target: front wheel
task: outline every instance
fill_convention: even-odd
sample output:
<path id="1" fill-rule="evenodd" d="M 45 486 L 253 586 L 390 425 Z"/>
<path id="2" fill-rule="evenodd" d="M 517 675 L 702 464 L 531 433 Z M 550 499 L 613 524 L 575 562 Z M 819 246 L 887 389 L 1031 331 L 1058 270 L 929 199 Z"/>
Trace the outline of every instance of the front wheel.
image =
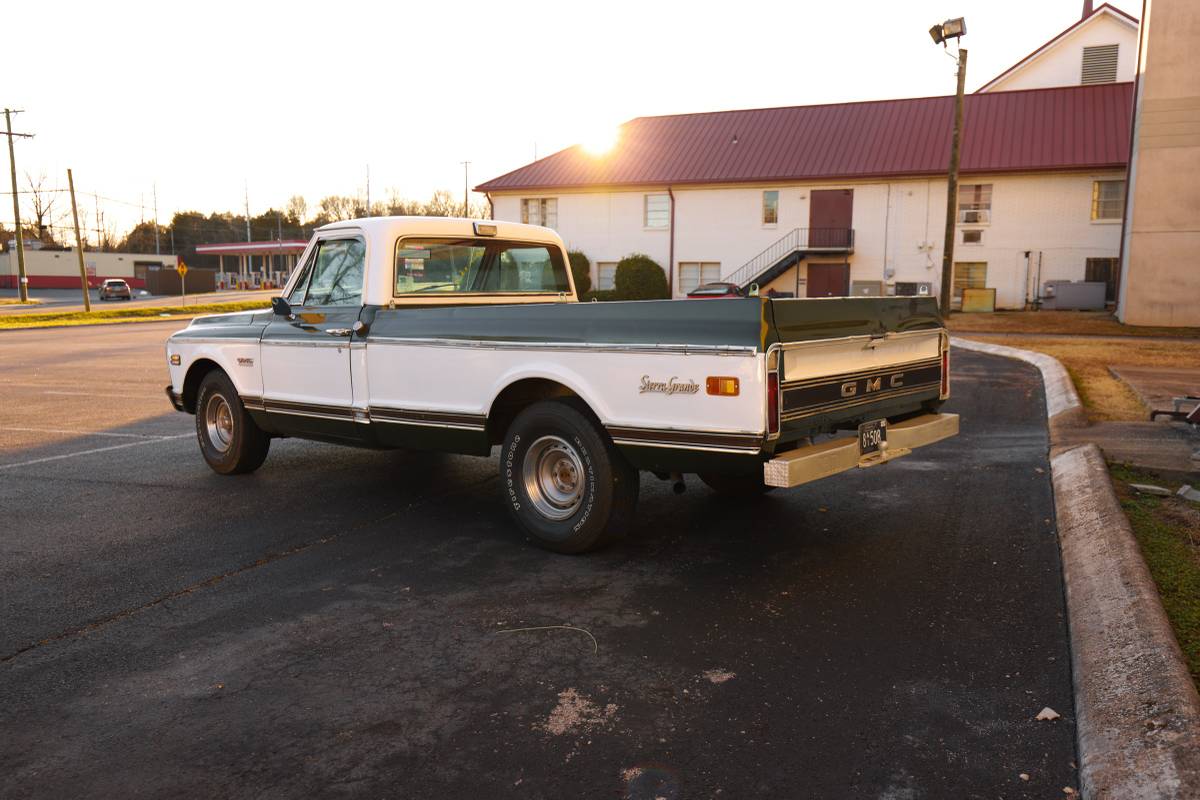
<path id="1" fill-rule="evenodd" d="M 538 545 L 555 552 L 574 554 L 596 549 L 625 534 L 633 518 L 639 491 L 638 471 L 629 465 L 584 407 L 570 401 L 541 401 L 523 410 L 510 425 L 505 438 L 499 470 L 505 499 L 514 518 Z"/>
<path id="2" fill-rule="evenodd" d="M 219 474 L 236 474 L 253 472 L 264 462 L 270 446 L 270 436 L 256 425 L 244 407 L 236 390 L 228 376 L 219 369 L 206 374 L 200 385 L 197 395 L 195 421 L 198 440 L 203 457 L 212 469 Z"/>

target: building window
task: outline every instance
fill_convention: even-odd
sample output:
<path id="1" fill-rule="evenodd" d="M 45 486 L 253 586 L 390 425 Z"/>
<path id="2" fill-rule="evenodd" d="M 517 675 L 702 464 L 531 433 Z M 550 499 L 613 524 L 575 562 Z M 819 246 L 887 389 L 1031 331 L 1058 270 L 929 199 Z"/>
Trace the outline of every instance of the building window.
<path id="1" fill-rule="evenodd" d="M 776 189 L 762 192 L 762 225 L 776 225 L 778 221 L 779 193 Z"/>
<path id="2" fill-rule="evenodd" d="M 521 201 L 521 219 L 522 223 L 557 229 L 557 198 L 528 198 Z"/>
<path id="3" fill-rule="evenodd" d="M 608 291 L 615 289 L 615 275 L 617 264 L 616 262 L 597 262 L 597 279 L 596 290 Z"/>
<path id="4" fill-rule="evenodd" d="M 1091 220 L 1119 220 L 1124 216 L 1125 184 L 1124 180 L 1093 181 L 1093 187 L 1091 213 Z"/>
<path id="5" fill-rule="evenodd" d="M 983 234 L 983 230 L 964 230 L 962 233 L 962 243 L 966 245 L 975 244 L 982 244 Z"/>
<path id="6" fill-rule="evenodd" d="M 649 194 L 644 196 L 644 227 L 651 229 L 666 229 L 669 225 L 670 199 L 667 194 Z"/>
<path id="7" fill-rule="evenodd" d="M 1113 83 L 1117 80 L 1119 45 L 1114 43 L 1109 45 L 1087 46 L 1083 48 L 1081 71 L 1081 84 Z"/>
<path id="8" fill-rule="evenodd" d="M 680 262 L 678 270 L 678 290 L 685 294 L 691 291 L 701 284 L 721 281 L 720 262 Z"/>
<path id="9" fill-rule="evenodd" d="M 953 295 L 953 300 L 961 306 L 963 288 L 986 288 L 986 280 L 987 266 L 986 262 L 955 262 L 954 266 Z"/>
<path id="10" fill-rule="evenodd" d="M 992 194 L 992 184 L 963 184 L 958 187 L 958 222 L 970 224 L 985 224 L 990 223 L 990 217 Z"/>

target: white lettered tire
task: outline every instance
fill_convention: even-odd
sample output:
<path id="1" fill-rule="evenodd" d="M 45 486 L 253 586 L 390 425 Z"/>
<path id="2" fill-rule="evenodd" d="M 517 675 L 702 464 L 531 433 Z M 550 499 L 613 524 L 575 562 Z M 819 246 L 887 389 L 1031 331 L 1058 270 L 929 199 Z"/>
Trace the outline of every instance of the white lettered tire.
<path id="1" fill-rule="evenodd" d="M 596 549 L 625 534 L 632 520 L 638 497 L 638 473 L 623 457 L 587 409 L 577 401 L 559 400 L 537 402 L 519 413 L 506 432 L 500 462 L 500 474 L 504 499 L 515 520 L 540 546 L 556 552 L 574 554 Z"/>

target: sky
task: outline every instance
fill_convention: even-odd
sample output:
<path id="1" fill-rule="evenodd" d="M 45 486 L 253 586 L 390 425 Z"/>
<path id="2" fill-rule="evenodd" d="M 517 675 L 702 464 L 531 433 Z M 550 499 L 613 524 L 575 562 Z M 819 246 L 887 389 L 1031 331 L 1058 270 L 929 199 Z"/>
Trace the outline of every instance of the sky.
<path id="1" fill-rule="evenodd" d="M 605 0 L 601 2 L 338 2 L 70 2 L 10 3 L 0 50 L 7 68 L 0 82 L 0 105 L 25 110 L 14 118 L 14 130 L 37 134 L 15 142 L 19 180 L 45 173 L 47 185 L 65 186 L 69 166 L 89 220 L 98 193 L 105 218 L 121 231 L 152 215 L 154 190 L 163 223 L 177 210 L 240 211 L 247 191 L 252 215 L 283 206 L 292 195 L 304 195 L 311 212 L 326 194 L 363 195 L 369 167 L 372 201 L 393 192 L 410 199 L 427 199 L 436 188 L 462 195 L 466 160 L 471 187 L 572 144 L 595 139 L 635 116 L 948 94 L 954 91 L 954 62 L 928 37 L 927 28 L 950 17 L 965 16 L 970 59 L 967 88 L 970 92 L 1079 19 L 1083 0 L 800 0 L 732 3 Z M 6 193 L 0 219 L 12 227 L 11 197 Z"/>

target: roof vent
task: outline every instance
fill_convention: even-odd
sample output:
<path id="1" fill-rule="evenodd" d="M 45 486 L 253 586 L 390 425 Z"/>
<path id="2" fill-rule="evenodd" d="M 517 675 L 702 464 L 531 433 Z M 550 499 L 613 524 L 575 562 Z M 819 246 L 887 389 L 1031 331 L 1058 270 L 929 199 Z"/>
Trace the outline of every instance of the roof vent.
<path id="1" fill-rule="evenodd" d="M 1119 47 L 1118 44 L 1090 46 L 1083 47 L 1081 84 L 1114 83 L 1117 78 L 1118 52 Z"/>

